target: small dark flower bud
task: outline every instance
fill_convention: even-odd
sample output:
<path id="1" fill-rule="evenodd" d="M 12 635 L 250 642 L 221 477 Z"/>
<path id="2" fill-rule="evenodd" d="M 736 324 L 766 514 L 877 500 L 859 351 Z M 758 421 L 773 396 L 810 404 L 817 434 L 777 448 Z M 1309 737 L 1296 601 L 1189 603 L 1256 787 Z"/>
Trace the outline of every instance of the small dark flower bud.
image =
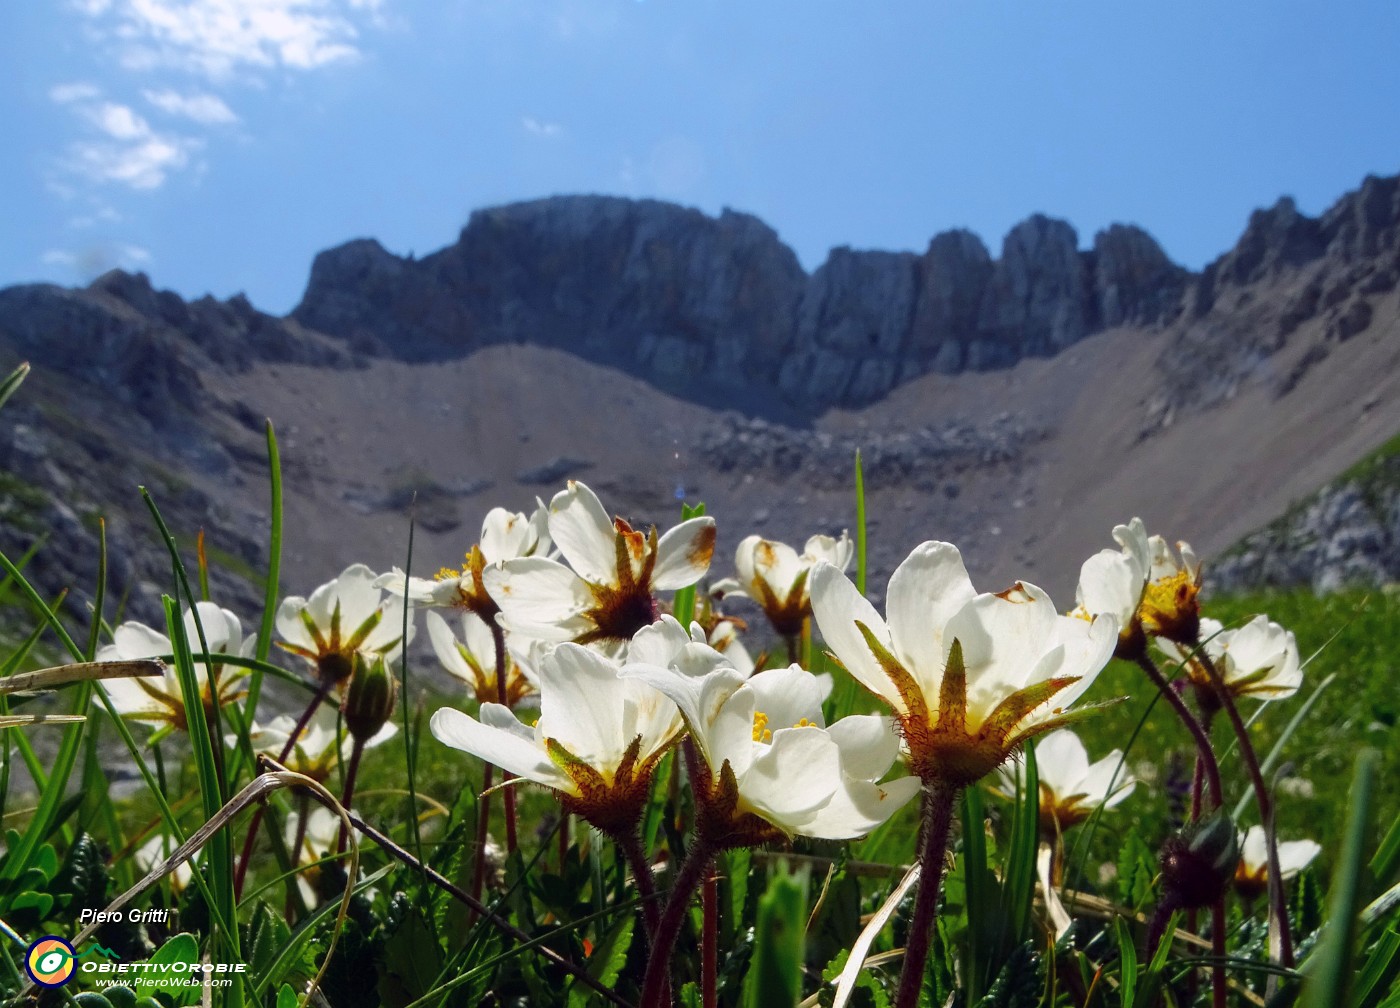
<path id="1" fill-rule="evenodd" d="M 1239 859 L 1238 835 L 1235 826 L 1223 809 L 1218 809 L 1207 817 L 1185 828 L 1164 843 L 1159 854 L 1165 903 L 1176 909 L 1196 909 L 1212 905 L 1223 893 L 1226 886 L 1233 878 Z"/>
<path id="2" fill-rule="evenodd" d="M 395 710 L 397 687 L 395 679 L 387 672 L 383 656 L 376 656 L 371 663 L 358 653 L 354 657 L 354 669 L 342 705 L 342 712 L 348 731 L 357 742 L 364 744 L 381 730 Z"/>

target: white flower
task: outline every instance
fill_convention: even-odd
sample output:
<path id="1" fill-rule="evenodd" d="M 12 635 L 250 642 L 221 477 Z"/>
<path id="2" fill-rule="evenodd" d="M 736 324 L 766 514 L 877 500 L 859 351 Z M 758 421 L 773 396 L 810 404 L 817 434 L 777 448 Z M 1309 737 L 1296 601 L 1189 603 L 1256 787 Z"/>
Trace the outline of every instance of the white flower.
<path id="1" fill-rule="evenodd" d="M 353 740 L 333 707 L 321 705 L 303 730 L 285 762 L 288 769 L 322 782 L 327 780 L 339 764 L 348 763 L 353 747 Z M 255 752 L 277 757 L 281 755 L 296 723 L 294 719 L 286 715 L 278 715 L 266 726 L 254 724 L 249 733 L 250 742 Z M 390 721 L 364 745 L 366 749 L 375 747 L 394 736 L 399 728 Z M 225 740 L 230 749 L 237 744 L 236 736 L 226 735 Z"/>
<path id="2" fill-rule="evenodd" d="M 444 567 L 433 579 L 405 578 L 404 572 L 397 568 L 377 579 L 374 585 L 402 597 L 406 592 L 409 603 L 416 606 L 458 608 L 474 612 L 484 620 L 493 618 L 498 608 L 485 589 L 482 578 L 485 568 L 500 561 L 522 557 L 548 555 L 551 545 L 546 508 L 542 504 L 529 516 L 496 507 L 488 512 L 483 522 L 479 542 L 466 553 L 464 566 L 460 571 Z"/>
<path id="3" fill-rule="evenodd" d="M 284 830 L 285 841 L 292 852 L 296 867 L 317 865 L 297 873 L 298 887 L 307 906 L 315 906 L 324 901 L 315 889 L 325 866 L 316 863 L 336 853 L 342 822 L 339 816 L 316 803 L 305 817 L 305 826 L 300 812 L 292 811 L 286 820 Z"/>
<path id="4" fill-rule="evenodd" d="M 400 652 L 403 627 L 404 605 L 402 598 L 385 594 L 375 586 L 376 576 L 362 563 L 348 567 L 334 580 L 318 587 L 308 599 L 298 596 L 288 597 L 281 604 L 276 615 L 276 627 L 283 640 L 278 642 L 281 647 L 304 658 L 315 667 L 317 679 L 326 688 L 341 688 L 353 672 L 355 652 L 361 652 L 368 661 L 379 655 L 389 661 Z M 408 637 L 412 640 L 414 628 L 410 623 Z"/>
<path id="5" fill-rule="evenodd" d="M 1090 622 L 1058 614 L 1048 596 L 1039 587 L 1020 582 L 1003 593 L 976 594 L 957 549 L 948 543 L 926 542 L 917 547 L 891 576 L 886 598 L 888 624 L 838 569 L 819 563 L 812 573 L 812 601 L 815 618 L 828 647 L 855 679 L 890 705 L 899 721 L 911 768 L 924 780 L 960 785 L 971 784 L 1002 764 L 1021 743 L 1077 717 L 1066 709 L 1086 691 L 1114 651 L 1118 628 L 1112 616 L 1098 616 Z"/>
<path id="6" fill-rule="evenodd" d="M 1120 803 L 1134 790 L 1136 781 L 1121 764 L 1123 755 L 1117 748 L 1097 762 L 1090 764 L 1084 744 L 1073 731 L 1062 729 L 1046 735 L 1034 745 L 1040 796 L 1039 808 L 1041 833 L 1052 837 L 1085 820 L 1099 807 L 1110 808 Z M 1022 780 L 1021 763 L 1016 761 L 997 770 L 1002 792 L 1012 797 L 1017 794 Z"/>
<path id="7" fill-rule="evenodd" d="M 1147 634 L 1193 646 L 1198 639 L 1200 618 L 1198 597 L 1201 580 L 1201 565 L 1190 545 L 1183 541 L 1176 544 L 1179 556 L 1170 549 L 1162 536 L 1151 536 L 1148 541 L 1151 559 L 1147 585 L 1139 610 L 1139 617 Z"/>
<path id="8" fill-rule="evenodd" d="M 863 835 L 882 823 L 919 790 L 920 782 L 912 776 L 878 784 L 899 753 L 890 719 L 875 715 L 851 716 L 825 728 L 820 704 L 832 685 L 798 666 L 761 672 L 746 680 L 735 670 L 722 667 L 705 669 L 702 662 L 673 661 L 669 667 L 636 662 L 636 648 L 622 675 L 639 678 L 667 694 L 679 706 L 706 767 L 704 779 L 691 781 L 697 804 L 697 822 L 703 838 L 718 849 L 749 845 L 795 835 L 842 839 Z"/>
<path id="9" fill-rule="evenodd" d="M 1262 826 L 1254 825 L 1241 835 L 1240 852 L 1241 856 L 1234 880 L 1236 891 L 1246 898 L 1254 898 L 1262 894 L 1268 887 L 1268 857 L 1265 831 Z M 1278 857 L 1282 878 L 1287 879 L 1297 874 L 1310 864 L 1321 851 L 1321 846 L 1312 840 L 1285 841 L 1278 844 Z"/>
<path id="10" fill-rule="evenodd" d="M 549 787 L 558 793 L 563 807 L 614 837 L 634 829 L 644 807 L 656 762 L 682 729 L 682 721 L 674 703 L 641 681 L 620 678 L 618 664 L 608 657 L 578 645 L 565 642 L 546 655 L 540 663 L 540 716 L 533 726 L 524 725 L 509 708 L 491 702 L 480 705 L 480 721 L 452 708 L 440 708 L 429 721 L 432 734 L 445 744 L 469 752 L 521 778 Z"/>
<path id="11" fill-rule="evenodd" d="M 520 635 L 548 641 L 598 645 L 603 650 L 619 654 L 637 631 L 658 618 L 654 591 L 679 589 L 694 584 L 709 568 L 715 537 L 714 519 L 707 517 L 689 519 L 659 537 L 654 527 L 645 535 L 620 518 L 610 519 L 596 495 L 584 484 L 570 480 L 567 489 L 554 496 L 549 508 L 549 532 L 570 567 L 541 556 L 510 559 L 484 570 L 484 586 L 500 608 L 502 625 Z"/>
<path id="12" fill-rule="evenodd" d="M 747 677 L 755 671 L 755 663 L 739 636 L 739 624 L 734 618 L 720 617 L 714 621 L 706 636 L 707 643 L 723 656 L 727 664 Z"/>
<path id="13" fill-rule="evenodd" d="M 1127 660 L 1133 660 L 1140 656 L 1145 646 L 1145 637 L 1138 613 L 1149 578 L 1151 567 L 1151 545 L 1141 518 L 1134 517 L 1127 525 L 1114 526 L 1113 537 L 1121 545 L 1118 551 L 1104 550 L 1090 558 L 1082 565 L 1076 593 L 1077 607 L 1073 614 L 1086 620 L 1101 614 L 1113 616 L 1120 628 L 1117 655 Z"/>
<path id="14" fill-rule="evenodd" d="M 844 571 L 853 559 L 854 547 L 844 531 L 839 539 L 821 535 L 810 537 L 800 556 L 787 544 L 751 535 L 740 542 L 734 558 L 739 580 L 727 580 L 715 586 L 717 591 L 746 596 L 760 604 L 776 632 L 785 638 L 794 638 L 802 633 L 804 622 L 811 612 L 808 582 L 811 570 L 818 562 L 826 562 Z"/>
<path id="15" fill-rule="evenodd" d="M 1260 614 L 1238 629 L 1226 629 L 1216 620 L 1206 617 L 1200 620 L 1201 648 L 1209 658 L 1227 689 L 1236 697 L 1253 697 L 1265 701 L 1285 698 L 1294 694 L 1301 685 L 1303 675 L 1294 633 Z M 1211 683 L 1210 675 L 1190 649 L 1167 640 L 1159 640 L 1158 645 L 1164 653 L 1183 667 L 1194 682 L 1207 687 Z"/>
<path id="16" fill-rule="evenodd" d="M 133 677 L 98 681 L 119 713 L 127 718 L 188 731 L 188 722 L 178 679 L 174 667 L 167 667 L 163 678 Z M 201 601 L 183 615 L 183 624 L 186 641 L 193 655 L 201 654 L 200 636 L 197 631 L 195 612 L 211 653 L 249 654 L 255 638 L 243 639 L 239 618 L 235 614 L 210 602 Z M 137 622 L 124 622 L 113 631 L 113 643 L 100 649 L 95 657 L 99 661 L 133 660 L 172 654 L 172 643 L 164 634 Z M 210 665 L 196 660 L 193 666 L 207 718 L 215 701 L 222 707 L 244 696 L 241 679 L 247 675 L 247 669 L 216 662 L 212 665 L 218 701 L 211 700 L 209 689 Z"/>
<path id="17" fill-rule="evenodd" d="M 455 634 L 449 622 L 436 612 L 431 610 L 426 613 L 427 630 L 435 654 L 445 670 L 468 686 L 474 698 L 480 701 L 497 701 L 495 638 L 490 628 L 474 611 L 464 610 L 457 624 L 461 631 L 460 636 Z M 532 665 L 543 656 L 537 641 L 533 656 L 522 656 L 511 650 L 508 641 L 505 652 L 506 674 L 506 706 L 513 708 L 535 696 L 538 688 L 538 677 Z"/>

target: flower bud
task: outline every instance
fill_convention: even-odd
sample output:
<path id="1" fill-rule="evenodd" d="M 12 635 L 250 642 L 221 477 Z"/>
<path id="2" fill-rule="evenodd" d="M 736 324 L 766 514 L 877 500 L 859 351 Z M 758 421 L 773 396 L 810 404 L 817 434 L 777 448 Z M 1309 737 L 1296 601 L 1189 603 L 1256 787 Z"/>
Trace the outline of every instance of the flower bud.
<path id="1" fill-rule="evenodd" d="M 1159 854 L 1165 902 L 1176 909 L 1198 909 L 1214 903 L 1223 893 L 1227 884 L 1232 880 L 1239 860 L 1239 841 L 1235 826 L 1223 809 L 1218 809 L 1208 816 L 1187 827 L 1164 843 Z"/>
<path id="2" fill-rule="evenodd" d="M 342 712 L 347 729 L 357 743 L 364 744 L 381 730 L 392 715 L 395 707 L 397 688 L 395 679 L 387 672 L 383 656 L 376 656 L 372 663 L 356 652 L 353 672 L 342 705 Z"/>

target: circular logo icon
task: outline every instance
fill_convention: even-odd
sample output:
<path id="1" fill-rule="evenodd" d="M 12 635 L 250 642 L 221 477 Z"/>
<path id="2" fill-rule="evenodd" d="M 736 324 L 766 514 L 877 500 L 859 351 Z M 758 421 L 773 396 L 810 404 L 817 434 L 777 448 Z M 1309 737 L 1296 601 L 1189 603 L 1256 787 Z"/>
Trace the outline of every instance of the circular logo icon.
<path id="1" fill-rule="evenodd" d="M 55 936 L 46 936 L 31 944 L 26 955 L 25 964 L 28 975 L 37 984 L 50 987 L 60 986 L 69 981 L 75 970 L 76 953 L 71 945 L 63 939 Z"/>

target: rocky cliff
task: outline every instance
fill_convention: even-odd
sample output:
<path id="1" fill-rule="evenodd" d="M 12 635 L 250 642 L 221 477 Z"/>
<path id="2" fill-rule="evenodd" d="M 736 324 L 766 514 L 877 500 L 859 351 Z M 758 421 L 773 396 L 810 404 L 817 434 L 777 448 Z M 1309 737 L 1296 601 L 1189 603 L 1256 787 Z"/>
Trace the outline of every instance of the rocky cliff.
<path id="1" fill-rule="evenodd" d="M 752 216 L 727 211 L 717 218 L 661 202 L 580 196 L 555 198 L 474 213 L 456 244 L 421 260 L 403 260 L 365 239 L 319 254 L 303 299 L 291 316 L 304 326 L 340 337 L 357 350 L 415 361 L 454 359 L 484 345 L 524 341 L 562 348 L 659 383 L 706 394 L 777 390 L 789 406 L 810 415 L 832 405 L 864 406 L 920 374 L 1005 367 L 1028 356 L 1048 356 L 1099 330 L 1120 324 L 1161 325 L 1176 315 L 1188 277 L 1138 228 L 1116 226 L 1098 235 L 1091 251 L 1079 251 L 1077 234 L 1069 224 L 1038 215 L 1012 229 L 995 261 L 977 237 L 962 230 L 936 235 L 923 255 L 837 248 L 809 277 L 772 230 Z"/>

